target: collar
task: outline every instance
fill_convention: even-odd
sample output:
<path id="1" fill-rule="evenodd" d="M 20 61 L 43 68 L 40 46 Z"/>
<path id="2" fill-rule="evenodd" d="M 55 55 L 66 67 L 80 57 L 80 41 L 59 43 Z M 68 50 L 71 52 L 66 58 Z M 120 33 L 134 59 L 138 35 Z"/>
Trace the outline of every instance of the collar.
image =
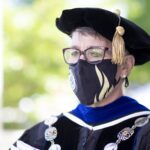
<path id="1" fill-rule="evenodd" d="M 75 122 L 77 122 L 80 124 L 85 126 L 85 124 L 89 126 L 96 126 L 100 124 L 108 124 L 108 126 L 109 126 L 110 121 L 112 126 L 112 124 L 116 124 L 125 120 L 135 117 L 139 116 L 144 115 L 150 114 L 150 113 L 149 109 L 144 106 L 140 104 L 135 100 L 126 96 L 122 96 L 115 101 L 105 106 L 99 107 L 94 108 L 83 104 L 79 104 L 77 107 L 77 108 L 70 112 L 65 114 L 64 115 Z"/>

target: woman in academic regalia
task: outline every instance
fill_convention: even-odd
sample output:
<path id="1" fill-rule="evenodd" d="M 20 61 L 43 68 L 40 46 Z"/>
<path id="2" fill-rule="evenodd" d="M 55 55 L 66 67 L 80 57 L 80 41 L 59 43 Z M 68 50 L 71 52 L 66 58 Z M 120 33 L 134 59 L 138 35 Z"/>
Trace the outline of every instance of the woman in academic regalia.
<path id="1" fill-rule="evenodd" d="M 129 85 L 128 76 L 133 67 L 144 64 L 150 60 L 150 36 L 142 29 L 128 20 L 120 16 L 119 11 L 115 13 L 102 9 L 96 8 L 77 8 L 73 9 L 64 10 L 59 18 L 56 19 L 56 25 L 59 30 L 71 37 L 71 45 L 67 48 L 62 49 L 65 62 L 68 64 L 69 68 L 71 85 L 74 92 L 79 99 L 80 103 L 75 109 L 70 112 L 61 114 L 60 116 L 53 116 L 29 129 L 11 146 L 10 150 L 39 150 L 37 149 L 44 150 L 150 150 L 150 113 L 149 109 L 139 103 L 135 100 L 129 97 L 123 95 L 122 86 L 127 87 Z"/>

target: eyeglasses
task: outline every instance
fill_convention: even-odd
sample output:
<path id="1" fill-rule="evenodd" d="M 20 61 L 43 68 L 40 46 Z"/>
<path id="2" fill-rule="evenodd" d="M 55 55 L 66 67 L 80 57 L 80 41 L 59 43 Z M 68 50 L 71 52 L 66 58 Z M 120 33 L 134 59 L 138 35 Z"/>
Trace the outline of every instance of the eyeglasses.
<path id="1" fill-rule="evenodd" d="M 104 47 L 91 47 L 83 51 L 80 50 L 75 48 L 64 48 L 63 50 L 63 54 L 65 62 L 70 65 L 76 64 L 80 58 L 81 55 L 83 54 L 87 62 L 91 64 L 97 64 L 101 62 L 102 62 L 103 58 L 104 60 L 105 52 L 111 49 Z"/>

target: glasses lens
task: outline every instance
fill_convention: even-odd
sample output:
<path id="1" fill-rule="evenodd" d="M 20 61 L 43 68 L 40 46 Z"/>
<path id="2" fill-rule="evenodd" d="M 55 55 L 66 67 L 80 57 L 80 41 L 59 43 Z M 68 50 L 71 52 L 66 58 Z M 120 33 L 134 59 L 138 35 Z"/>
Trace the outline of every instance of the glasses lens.
<path id="1" fill-rule="evenodd" d="M 74 49 L 66 49 L 64 52 L 64 57 L 65 61 L 69 64 L 73 64 L 77 63 L 80 56 L 80 52 L 78 50 Z"/>
<path id="2" fill-rule="evenodd" d="M 100 48 L 94 48 L 86 50 L 86 57 L 88 61 L 89 62 L 93 62 L 94 63 L 95 62 L 102 61 L 102 60 L 104 56 L 104 50 Z"/>

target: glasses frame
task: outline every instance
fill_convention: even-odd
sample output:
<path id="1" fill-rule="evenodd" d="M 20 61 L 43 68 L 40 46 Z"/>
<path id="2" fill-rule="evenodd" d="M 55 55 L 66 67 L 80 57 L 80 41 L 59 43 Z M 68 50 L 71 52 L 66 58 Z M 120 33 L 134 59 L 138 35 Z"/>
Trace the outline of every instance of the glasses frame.
<path id="1" fill-rule="evenodd" d="M 63 48 L 63 55 L 65 62 L 69 65 L 73 65 L 77 64 L 79 60 L 81 55 L 83 55 L 86 61 L 91 64 L 98 64 L 102 62 L 105 56 L 106 51 L 112 50 L 111 49 L 111 48 L 100 46 L 93 46 L 95 47 L 90 47 L 82 51 L 79 49 L 72 47 L 74 48 L 69 47 L 67 48 Z M 87 52 L 90 48 L 91 50 L 93 48 L 98 48 L 104 50 L 104 53 L 102 59 L 98 61 L 92 62 L 90 62 L 86 56 L 86 50 Z M 75 63 L 68 63 L 65 58 L 65 51 L 69 49 L 73 49 L 78 51 L 80 55 L 79 56 L 78 61 Z"/>

